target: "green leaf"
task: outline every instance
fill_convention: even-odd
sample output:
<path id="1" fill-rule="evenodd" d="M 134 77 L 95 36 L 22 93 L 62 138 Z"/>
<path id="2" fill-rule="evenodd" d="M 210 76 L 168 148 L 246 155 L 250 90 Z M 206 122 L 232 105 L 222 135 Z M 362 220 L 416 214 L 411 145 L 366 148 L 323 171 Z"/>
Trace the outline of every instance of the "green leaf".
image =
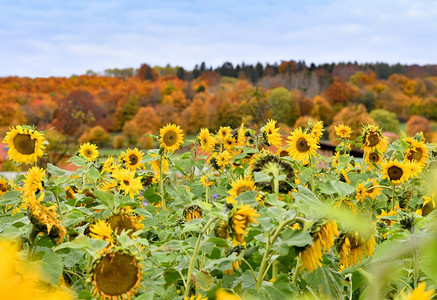
<path id="1" fill-rule="evenodd" d="M 152 292 L 147 292 L 135 298 L 137 300 L 153 300 L 154 298 L 154 291 L 150 291 Z"/>
<path id="2" fill-rule="evenodd" d="M 47 163 L 47 172 L 50 174 L 57 176 L 69 176 L 72 172 L 65 170 L 62 169 L 50 163 Z"/>
<path id="3" fill-rule="evenodd" d="M 214 282 L 214 278 L 206 271 L 202 271 L 194 273 L 194 284 L 196 287 L 196 288 L 204 291 L 208 291 L 211 286 Z"/>
<path id="4" fill-rule="evenodd" d="M 291 247 L 292 246 L 303 247 L 312 243 L 312 237 L 309 233 L 308 231 L 300 230 L 294 230 L 287 228 L 283 230 L 283 231 L 280 235 L 281 241 Z"/>
<path id="5" fill-rule="evenodd" d="M 14 205 L 20 203 L 21 203 L 20 191 L 7 191 L 1 198 L 0 196 L 1 202 L 0 200 L 0 205 Z"/>
<path id="6" fill-rule="evenodd" d="M 243 204 L 247 204 L 252 202 L 256 202 L 256 200 L 255 199 L 258 193 L 258 191 L 247 191 L 241 194 L 234 198 L 238 202 L 242 202 Z"/>
<path id="7" fill-rule="evenodd" d="M 340 181 L 332 180 L 331 181 L 325 182 L 321 182 L 319 186 L 322 192 L 328 195 L 335 194 L 336 194 L 341 198 L 343 198 L 352 193 L 355 192 L 355 188 L 352 186 L 346 183 Z"/>
<path id="8" fill-rule="evenodd" d="M 78 156 L 74 156 L 72 157 L 67 161 L 72 163 L 76 166 L 80 167 L 84 167 L 86 164 L 86 160 L 83 158 Z"/>
<path id="9" fill-rule="evenodd" d="M 91 180 L 95 182 L 101 178 L 101 175 L 99 171 L 93 166 L 91 167 L 90 167 L 89 171 L 88 176 Z"/>
<path id="10" fill-rule="evenodd" d="M 200 231 L 203 219 L 194 219 L 192 220 L 191 220 L 187 223 L 185 225 L 181 233 L 189 232 L 192 231 L 196 231 L 196 232 Z"/>
<path id="11" fill-rule="evenodd" d="M 314 290 L 318 292 L 319 296 L 325 299 L 343 299 L 342 293 L 344 284 L 344 280 L 343 276 L 339 273 L 334 271 L 330 268 L 325 266 L 321 266 L 314 271 L 307 274 L 306 279 L 312 288 Z"/>
<path id="12" fill-rule="evenodd" d="M 108 208 L 113 209 L 115 205 L 114 196 L 114 194 L 107 192 L 101 191 L 96 189 L 95 191 L 94 189 L 94 195 L 104 204 L 108 207 Z"/>
<path id="13" fill-rule="evenodd" d="M 41 264 L 41 268 L 42 272 L 41 277 L 42 280 L 55 286 L 57 286 L 60 277 L 63 271 L 63 264 L 61 256 L 56 253 L 57 252 L 49 251 L 51 252 L 46 252 L 42 260 Z"/>
<path id="14" fill-rule="evenodd" d="M 269 181 L 273 178 L 272 177 L 262 172 L 254 172 L 254 178 L 255 182 L 264 182 Z"/>
<path id="15" fill-rule="evenodd" d="M 282 207 L 286 206 L 286 203 L 282 201 L 279 201 L 278 198 L 277 194 L 268 194 L 266 197 L 266 198 L 265 202 L 269 203 L 271 205 L 282 208 Z"/>

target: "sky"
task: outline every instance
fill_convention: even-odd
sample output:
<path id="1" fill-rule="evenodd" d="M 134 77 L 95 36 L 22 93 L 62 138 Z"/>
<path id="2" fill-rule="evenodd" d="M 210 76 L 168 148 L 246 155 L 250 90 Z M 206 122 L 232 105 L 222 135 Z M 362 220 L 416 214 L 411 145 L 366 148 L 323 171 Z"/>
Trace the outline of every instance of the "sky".
<path id="1" fill-rule="evenodd" d="M 356 61 L 360 63 L 384 62 L 391 64 L 437 64 L 437 0 L 365 0 L 273 0 L 267 1 L 249 0 L 195 0 L 191 1 L 161 0 L 36 0 L 0 0 L 0 77 L 11 76 L 44 77 L 81 75 L 90 70 L 101 72 L 109 68 L 139 68 L 141 64 L 180 66 L 190 70 L 202 62 L 214 68 L 226 62 L 235 64 L 279 63 L 283 60 L 303 60 L 308 64 Z"/>

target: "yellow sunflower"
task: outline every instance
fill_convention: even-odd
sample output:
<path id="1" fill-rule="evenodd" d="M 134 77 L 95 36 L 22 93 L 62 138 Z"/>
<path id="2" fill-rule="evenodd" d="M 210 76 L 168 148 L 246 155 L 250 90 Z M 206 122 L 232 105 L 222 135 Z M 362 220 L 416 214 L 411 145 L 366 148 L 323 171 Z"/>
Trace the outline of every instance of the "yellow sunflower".
<path id="1" fill-rule="evenodd" d="M 244 124 L 241 124 L 240 128 L 238 129 L 237 136 L 237 145 L 242 147 L 246 145 L 246 134 L 248 131 L 244 126 Z"/>
<path id="2" fill-rule="evenodd" d="M 301 162 L 306 163 L 310 160 L 311 156 L 316 156 L 316 151 L 319 147 L 315 139 L 309 134 L 302 132 L 302 129 L 300 127 L 291 132 L 290 138 L 289 136 L 287 142 L 289 146 L 288 150 L 290 157 L 296 160 Z"/>
<path id="3" fill-rule="evenodd" d="M 37 167 L 31 167 L 28 171 L 25 176 L 25 179 L 23 179 L 24 184 L 23 187 L 23 196 L 27 197 L 33 194 L 35 194 L 41 191 L 43 191 L 44 188 L 43 183 L 44 185 L 45 170 L 41 168 Z"/>
<path id="4" fill-rule="evenodd" d="M 410 169 L 406 163 L 402 163 L 397 161 L 398 160 L 394 160 L 392 161 L 388 161 L 383 163 L 382 166 L 382 171 L 383 177 L 381 178 L 386 178 L 392 182 L 394 184 L 400 184 L 406 181 L 410 176 Z"/>
<path id="5" fill-rule="evenodd" d="M 215 296 L 216 298 L 214 299 L 219 300 L 241 300 L 241 298 L 237 295 L 236 294 L 227 292 L 225 289 L 222 289 L 218 290 Z"/>
<path id="6" fill-rule="evenodd" d="M 237 142 L 233 136 L 229 135 L 225 137 L 223 141 L 224 148 L 229 151 L 230 151 L 234 150 L 235 146 L 236 146 Z"/>
<path id="7" fill-rule="evenodd" d="M 111 215 L 106 221 L 115 233 L 119 235 L 124 231 L 129 231 L 128 236 L 131 237 L 133 233 L 139 230 L 145 226 L 141 223 L 144 217 L 137 215 L 130 207 L 126 207 L 120 209 Z"/>
<path id="8" fill-rule="evenodd" d="M 110 225 L 106 222 L 103 220 L 98 220 L 96 223 L 90 226 L 90 235 L 92 238 L 107 241 L 111 244 L 114 244 L 115 240 L 114 239 L 113 232 Z"/>
<path id="9" fill-rule="evenodd" d="M 235 198 L 247 191 L 255 191 L 257 190 L 255 184 L 255 183 L 250 177 L 244 178 L 245 177 L 241 177 L 230 183 L 232 187 L 228 192 L 230 196 L 227 201 L 229 203 L 236 204 L 236 202 Z M 261 196 L 258 192 L 256 199 L 257 201 L 262 202 Z"/>
<path id="10" fill-rule="evenodd" d="M 136 148 L 132 150 L 129 148 L 119 156 L 119 161 L 124 163 L 127 169 L 134 171 L 138 169 L 144 169 L 145 167 L 144 163 L 141 163 L 144 153 Z"/>
<path id="11" fill-rule="evenodd" d="M 25 163 L 32 164 L 37 162 L 38 157 L 42 157 L 44 153 L 43 152 L 45 140 L 43 133 L 36 130 L 30 126 L 24 125 L 20 126 L 12 127 L 5 137 L 2 142 L 7 144 L 9 149 L 8 154 L 11 160 L 15 161 L 17 163 Z"/>
<path id="12" fill-rule="evenodd" d="M 364 127 L 363 128 L 363 133 L 361 137 L 362 144 L 361 147 L 365 152 L 373 152 L 376 150 L 380 153 L 384 153 L 388 145 L 387 137 L 383 136 L 381 128 L 377 126 L 370 124 Z"/>
<path id="13" fill-rule="evenodd" d="M 174 152 L 174 151 L 179 149 L 183 142 L 183 140 L 184 136 L 181 128 L 177 125 L 169 123 L 169 124 L 160 129 L 160 146 L 167 152 Z"/>
<path id="14" fill-rule="evenodd" d="M 310 126 L 310 133 L 311 137 L 312 137 L 318 142 L 321 137 L 322 137 L 324 128 L 323 123 L 323 121 L 319 121 Z"/>
<path id="15" fill-rule="evenodd" d="M 108 156 L 106 160 L 103 164 L 102 168 L 101 173 L 106 173 L 110 174 L 117 170 L 121 168 L 121 165 L 118 163 L 114 161 L 114 157 L 112 156 Z"/>
<path id="16" fill-rule="evenodd" d="M 382 155 L 377 152 L 378 151 L 374 151 L 366 152 L 365 150 L 364 154 L 364 158 L 369 167 L 371 168 L 375 166 L 379 166 L 382 162 Z"/>
<path id="17" fill-rule="evenodd" d="M 201 129 L 198 136 L 197 137 L 199 141 L 201 150 L 208 153 L 211 152 L 216 142 L 216 138 L 211 135 L 208 128 L 201 128 Z"/>
<path id="18" fill-rule="evenodd" d="M 114 178 L 119 184 L 119 186 L 120 190 L 124 191 L 125 194 L 131 196 L 129 197 L 134 198 L 134 196 L 139 194 L 139 192 L 143 187 L 141 183 L 141 179 L 139 177 L 135 177 L 135 173 L 127 169 L 121 169 L 112 174 Z"/>
<path id="19" fill-rule="evenodd" d="M 216 135 L 219 140 L 223 142 L 225 138 L 226 137 L 232 135 L 232 131 L 231 127 L 227 126 L 225 127 L 220 127 Z"/>
<path id="20" fill-rule="evenodd" d="M 416 141 L 417 140 L 412 140 L 409 147 L 405 152 L 405 159 L 409 162 L 413 162 L 418 165 L 423 167 L 426 163 L 428 156 L 428 149 L 425 143 Z"/>
<path id="21" fill-rule="evenodd" d="M 356 188 L 356 197 L 358 202 L 364 201 L 365 198 L 367 194 L 365 184 L 363 183 L 359 184 L 358 184 Z"/>
<path id="22" fill-rule="evenodd" d="M 203 211 L 199 205 L 194 204 L 184 208 L 183 212 L 183 216 L 184 216 L 186 221 L 188 222 L 194 219 L 198 219 L 202 218 Z"/>
<path id="23" fill-rule="evenodd" d="M 230 269 L 229 270 L 225 270 L 223 274 L 230 275 L 234 274 L 234 272 L 239 270 L 242 263 L 242 261 L 241 260 L 237 260 L 233 262 L 232 261 L 232 265 Z"/>
<path id="24" fill-rule="evenodd" d="M 79 154 L 84 157 L 90 162 L 92 162 L 96 160 L 98 158 L 99 154 L 98 150 L 97 149 L 97 145 L 89 143 L 86 143 L 81 145 L 79 150 Z"/>
<path id="25" fill-rule="evenodd" d="M 149 162 L 149 164 L 151 167 L 155 175 L 156 180 L 159 180 L 160 176 L 159 159 L 159 158 Z M 162 157 L 162 173 L 165 174 L 167 173 L 169 168 L 169 164 L 166 158 L 164 157 Z M 153 153 L 150 153 L 151 156 L 155 158 L 157 158 L 158 155 Z"/>
<path id="26" fill-rule="evenodd" d="M 9 184 L 7 180 L 3 178 L 1 179 L 0 180 L 0 197 L 4 195 L 6 192 L 10 190 Z"/>
<path id="27" fill-rule="evenodd" d="M 278 131 L 281 129 L 275 127 L 277 121 L 275 120 L 270 119 L 262 129 L 263 135 L 265 141 L 267 146 L 274 146 L 278 148 L 280 148 L 282 144 L 282 138 L 280 133 Z"/>
<path id="28" fill-rule="evenodd" d="M 432 296 L 434 295 L 435 291 L 432 289 L 426 291 L 426 284 L 425 282 L 421 282 L 410 294 L 406 293 L 402 294 L 399 298 L 395 298 L 398 300 L 429 300 L 433 298 Z"/>
<path id="29" fill-rule="evenodd" d="M 203 296 L 202 294 L 197 294 L 197 296 L 195 295 L 193 295 L 188 298 L 189 297 L 184 297 L 184 300 L 208 300 L 208 298 Z"/>
<path id="30" fill-rule="evenodd" d="M 232 229 L 232 233 L 235 241 L 238 243 L 244 244 L 244 237 L 247 232 L 247 230 L 251 223 L 259 223 L 255 218 L 260 216 L 253 207 L 252 209 L 249 204 L 245 204 L 247 205 L 240 206 L 231 217 Z"/>
<path id="31" fill-rule="evenodd" d="M 369 234 L 367 237 L 361 236 L 356 232 L 354 233 L 349 233 L 345 234 L 340 237 L 339 251 L 340 257 L 339 265 L 347 267 L 353 266 L 360 262 L 364 255 L 369 256 L 373 255 L 374 249 L 376 244 L 374 238 L 373 234 Z"/>
<path id="32" fill-rule="evenodd" d="M 311 233 L 313 239 L 312 244 L 307 246 L 304 251 L 300 254 L 301 258 L 302 265 L 299 267 L 303 270 L 305 269 L 312 273 L 317 267 L 322 265 L 322 256 L 326 251 L 330 252 L 332 247 L 334 244 L 335 237 L 340 235 L 339 234 L 336 222 L 331 220 L 320 226 L 320 224 L 313 226 L 317 229 Z"/>
<path id="33" fill-rule="evenodd" d="M 222 170 L 227 166 L 228 166 L 231 161 L 232 157 L 230 153 L 226 150 L 220 153 L 217 153 L 211 156 L 209 160 L 211 166 L 217 170 Z"/>
<path id="34" fill-rule="evenodd" d="M 369 187 L 367 189 L 367 196 L 371 198 L 371 199 L 375 199 L 377 195 L 380 195 L 381 193 L 381 189 L 382 188 L 378 187 L 378 183 L 376 179 L 372 178 L 373 179 L 369 179 L 366 183 L 367 186 L 369 182 L 371 183 Z"/>
<path id="35" fill-rule="evenodd" d="M 348 126 L 343 124 L 341 124 L 339 125 L 334 127 L 337 136 L 339 136 L 341 138 L 349 138 L 350 136 L 351 130 L 352 132 L 351 127 Z"/>
<path id="36" fill-rule="evenodd" d="M 88 282 L 92 283 L 92 295 L 101 299 L 129 299 L 133 297 L 137 291 L 142 278 L 141 271 L 140 258 L 133 254 L 130 250 L 117 247 L 111 247 L 103 250 L 93 263 L 88 273 L 87 283 Z"/>
<path id="37" fill-rule="evenodd" d="M 200 182 L 201 182 L 203 187 L 206 188 L 208 186 L 210 186 L 214 184 L 214 182 L 208 179 L 209 178 L 205 175 L 200 178 Z"/>

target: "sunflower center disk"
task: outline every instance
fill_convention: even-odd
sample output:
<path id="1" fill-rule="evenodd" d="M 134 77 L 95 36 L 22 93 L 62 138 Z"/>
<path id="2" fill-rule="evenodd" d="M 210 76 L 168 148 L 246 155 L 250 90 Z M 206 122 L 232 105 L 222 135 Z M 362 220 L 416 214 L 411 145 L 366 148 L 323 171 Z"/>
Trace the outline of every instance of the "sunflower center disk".
<path id="1" fill-rule="evenodd" d="M 138 267 L 135 263 L 135 259 L 131 256 L 123 253 L 116 253 L 113 255 L 108 255 L 104 257 L 97 267 L 96 270 L 95 276 L 98 287 L 100 291 L 109 296 L 119 296 L 129 292 L 134 287 L 138 280 Z"/>
<path id="2" fill-rule="evenodd" d="M 375 146 L 379 143 L 380 139 L 378 134 L 373 132 L 372 132 L 368 135 L 367 139 L 367 143 L 369 147 L 373 147 Z"/>
<path id="3" fill-rule="evenodd" d="M 379 155 L 376 153 L 371 153 L 369 156 L 369 160 L 372 162 L 378 162 L 379 160 Z"/>
<path id="4" fill-rule="evenodd" d="M 14 139 L 14 145 L 18 152 L 22 154 L 27 155 L 34 154 L 35 152 L 35 144 L 36 144 L 35 140 L 33 140 L 29 134 L 17 134 Z"/>
<path id="5" fill-rule="evenodd" d="M 408 160 L 410 161 L 417 160 L 415 161 L 420 161 L 420 160 L 422 156 L 422 150 L 419 148 L 414 151 L 411 151 L 407 157 Z"/>
<path id="6" fill-rule="evenodd" d="M 129 156 L 129 161 L 131 165 L 136 165 L 138 162 L 138 157 L 135 155 L 133 154 Z"/>
<path id="7" fill-rule="evenodd" d="M 168 146 L 173 146 L 177 141 L 177 137 L 176 133 L 172 131 L 168 131 L 168 132 L 164 134 L 163 139 L 164 144 Z"/>
<path id="8" fill-rule="evenodd" d="M 110 216 L 109 223 L 112 229 L 118 232 L 116 233 L 120 235 L 123 230 L 128 231 L 126 230 L 131 230 L 128 235 L 131 236 L 133 232 L 135 229 L 134 225 L 132 221 L 128 216 L 122 214 L 116 215 L 115 215 L 111 217 Z"/>
<path id="9" fill-rule="evenodd" d="M 311 148 L 310 147 L 306 139 L 302 137 L 300 138 L 299 138 L 296 144 L 296 147 L 299 152 L 304 153 L 309 152 L 307 151 Z"/>
<path id="10" fill-rule="evenodd" d="M 250 187 L 246 186 L 242 186 L 238 188 L 236 193 L 237 195 L 241 195 L 243 193 L 247 191 L 251 191 L 252 189 Z"/>
<path id="11" fill-rule="evenodd" d="M 394 166 L 392 166 L 388 168 L 387 173 L 391 181 L 392 180 L 398 180 L 402 177 L 403 173 L 403 171 L 400 167 Z"/>

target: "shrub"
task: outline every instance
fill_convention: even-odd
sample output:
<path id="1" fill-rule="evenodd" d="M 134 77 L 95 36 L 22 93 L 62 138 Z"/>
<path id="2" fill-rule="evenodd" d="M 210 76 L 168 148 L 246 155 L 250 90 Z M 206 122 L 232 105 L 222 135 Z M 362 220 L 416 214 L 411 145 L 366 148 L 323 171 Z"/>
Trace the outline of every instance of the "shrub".
<path id="1" fill-rule="evenodd" d="M 124 148 L 125 144 L 125 139 L 123 135 L 117 135 L 119 136 L 115 136 L 113 140 L 113 145 L 114 149 L 120 149 Z"/>
<path id="2" fill-rule="evenodd" d="M 94 127 L 88 132 L 86 132 L 80 137 L 79 141 L 82 143 L 87 143 L 87 142 L 95 144 L 99 146 L 101 146 L 108 142 L 110 138 L 109 134 L 102 126 L 98 125 Z"/>
<path id="3" fill-rule="evenodd" d="M 406 124 L 406 133 L 411 136 L 413 136 L 417 133 L 422 131 L 425 136 L 430 133 L 431 133 L 432 129 L 430 121 L 426 118 L 422 116 L 416 115 L 415 115 L 411 117 L 410 118 Z"/>
<path id="4" fill-rule="evenodd" d="M 399 121 L 395 113 L 387 111 L 388 110 L 382 109 L 375 109 L 370 112 L 370 116 L 384 131 L 388 131 L 396 133 L 400 132 L 399 131 Z"/>

